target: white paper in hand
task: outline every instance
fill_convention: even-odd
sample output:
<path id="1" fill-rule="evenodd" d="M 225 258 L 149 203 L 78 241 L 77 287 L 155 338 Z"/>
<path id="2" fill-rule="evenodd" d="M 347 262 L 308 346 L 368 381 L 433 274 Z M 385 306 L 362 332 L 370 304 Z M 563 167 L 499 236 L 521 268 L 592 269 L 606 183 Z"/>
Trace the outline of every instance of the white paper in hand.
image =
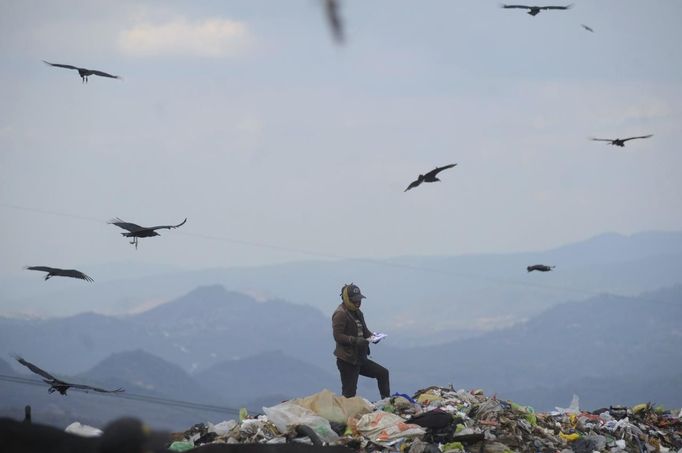
<path id="1" fill-rule="evenodd" d="M 379 332 L 374 332 L 371 337 L 368 338 L 368 341 L 375 344 L 379 342 L 379 341 L 387 336 L 386 334 Z"/>

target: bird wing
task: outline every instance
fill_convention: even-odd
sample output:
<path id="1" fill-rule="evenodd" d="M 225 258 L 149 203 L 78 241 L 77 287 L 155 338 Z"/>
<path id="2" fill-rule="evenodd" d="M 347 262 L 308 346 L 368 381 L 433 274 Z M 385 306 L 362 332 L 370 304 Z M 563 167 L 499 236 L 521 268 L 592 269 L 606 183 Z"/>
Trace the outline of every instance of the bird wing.
<path id="1" fill-rule="evenodd" d="M 109 74 L 101 71 L 95 70 L 91 70 L 90 72 L 94 75 L 118 79 L 121 78 L 118 76 Z"/>
<path id="2" fill-rule="evenodd" d="M 522 5 L 511 5 L 503 4 L 502 7 L 507 9 L 512 8 L 531 9 L 531 7 L 530 6 Z"/>
<path id="3" fill-rule="evenodd" d="M 425 175 L 426 177 L 431 176 L 431 177 L 435 176 L 440 172 L 446 169 L 448 169 L 456 166 L 458 164 L 454 163 L 456 164 L 451 164 L 436 168 Z"/>
<path id="4" fill-rule="evenodd" d="M 540 9 L 545 10 L 566 10 L 571 8 L 572 6 L 572 4 L 565 6 L 544 6 L 540 7 Z"/>
<path id="5" fill-rule="evenodd" d="M 596 141 L 604 141 L 611 142 L 615 140 L 611 139 L 595 138 L 591 138 L 591 140 Z"/>
<path id="6" fill-rule="evenodd" d="M 53 376 L 35 365 L 25 360 L 21 357 L 17 355 L 12 356 L 21 364 L 25 366 L 35 373 L 49 380 L 54 381 L 58 381 L 58 379 Z"/>
<path id="7" fill-rule="evenodd" d="M 118 393 L 126 391 L 122 388 L 118 388 L 113 390 L 108 390 L 97 387 L 87 385 L 83 384 L 77 384 L 67 383 L 69 386 L 86 391 L 91 390 L 98 392 L 105 393 Z"/>
<path id="8" fill-rule="evenodd" d="M 115 225 L 123 229 L 127 230 L 131 232 L 135 232 L 145 230 L 147 229 L 143 227 L 133 223 L 126 222 L 122 220 L 119 218 L 115 218 L 111 220 L 107 223 Z"/>
<path id="9" fill-rule="evenodd" d="M 330 25 L 333 35 L 335 39 L 338 43 L 342 43 L 344 40 L 343 24 L 339 12 L 339 6 L 337 0 L 325 0 L 325 7 L 327 19 Z"/>
<path id="10" fill-rule="evenodd" d="M 56 64 L 48 62 L 44 60 L 43 61 L 43 62 L 51 66 L 64 68 L 69 69 L 79 70 L 83 68 L 81 68 L 70 65 L 60 64 Z"/>
<path id="11" fill-rule="evenodd" d="M 185 224 L 187 220 L 187 218 L 185 218 L 182 222 L 176 225 L 155 226 L 153 227 L 145 228 L 145 230 L 167 229 L 172 229 L 177 228 Z"/>
<path id="12" fill-rule="evenodd" d="M 82 272 L 74 269 L 64 269 L 66 270 L 60 270 L 59 275 L 67 277 L 82 279 L 91 282 L 95 281 L 93 279 Z"/>
<path id="13" fill-rule="evenodd" d="M 420 185 L 422 180 L 418 179 L 409 184 L 407 188 L 406 188 L 404 192 L 405 192 L 411 189 Z"/>
<path id="14" fill-rule="evenodd" d="M 31 270 L 42 271 L 46 272 L 50 272 L 58 270 L 58 269 L 50 267 L 44 266 L 28 266 L 24 269 Z"/>
<path id="15" fill-rule="evenodd" d="M 653 136 L 653 134 L 648 134 L 650 135 L 640 136 L 631 137 L 623 139 L 622 140 L 622 141 L 626 141 L 636 139 L 642 139 L 649 138 Z"/>

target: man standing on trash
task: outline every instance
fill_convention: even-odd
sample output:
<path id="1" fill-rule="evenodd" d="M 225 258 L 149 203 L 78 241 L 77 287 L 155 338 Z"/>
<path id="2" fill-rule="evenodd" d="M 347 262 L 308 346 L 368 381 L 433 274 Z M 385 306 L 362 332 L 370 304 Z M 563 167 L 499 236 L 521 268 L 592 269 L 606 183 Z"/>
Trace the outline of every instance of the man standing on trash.
<path id="1" fill-rule="evenodd" d="M 342 302 L 333 313 L 332 318 L 333 335 L 336 343 L 334 354 L 337 358 L 337 366 L 339 370 L 341 379 L 343 396 L 348 398 L 356 395 L 358 379 L 359 375 L 377 379 L 381 400 L 390 396 L 389 370 L 369 359 L 369 338 L 372 334 L 367 327 L 360 308 L 362 300 L 365 296 L 361 292 L 358 286 L 352 283 L 343 286 L 341 293 Z"/>

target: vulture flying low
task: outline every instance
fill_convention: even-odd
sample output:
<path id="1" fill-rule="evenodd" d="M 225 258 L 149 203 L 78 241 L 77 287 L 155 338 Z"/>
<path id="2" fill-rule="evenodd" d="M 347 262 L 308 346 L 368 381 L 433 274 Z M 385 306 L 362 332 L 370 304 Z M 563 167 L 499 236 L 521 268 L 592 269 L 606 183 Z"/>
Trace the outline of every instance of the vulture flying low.
<path id="1" fill-rule="evenodd" d="M 138 245 L 138 238 L 158 236 L 160 235 L 154 230 L 163 229 L 174 229 L 186 224 L 187 218 L 182 222 L 176 225 L 168 225 L 149 227 L 143 227 L 133 223 L 126 222 L 118 218 L 115 218 L 108 222 L 109 223 L 129 231 L 126 233 L 120 233 L 124 236 L 133 238 L 133 240 L 129 243 L 135 245 L 136 250 Z"/>
<path id="2" fill-rule="evenodd" d="M 534 16 L 538 14 L 543 10 L 565 10 L 570 9 L 572 5 L 562 6 L 537 6 L 515 5 L 511 5 L 503 4 L 502 7 L 506 9 L 514 8 L 515 9 L 528 9 L 527 14 Z"/>
<path id="3" fill-rule="evenodd" d="M 648 134 L 650 135 L 632 137 L 621 139 L 620 138 L 612 139 L 592 138 L 593 141 L 604 141 L 609 143 L 607 144 L 623 147 L 625 146 L 625 142 L 630 140 L 639 139 L 644 139 L 649 138 L 653 136 L 653 134 Z"/>
<path id="4" fill-rule="evenodd" d="M 438 167 L 431 171 L 423 175 L 421 173 L 416 180 L 410 183 L 404 192 L 409 190 L 418 186 L 424 182 L 433 182 L 440 181 L 437 176 L 438 173 L 446 169 L 452 168 L 457 165 L 455 162 L 455 164 L 451 164 L 440 167 Z"/>
<path id="5" fill-rule="evenodd" d="M 82 384 L 69 383 L 61 380 L 55 377 L 28 361 L 17 355 L 12 356 L 21 364 L 42 377 L 44 382 L 51 385 L 50 386 L 47 392 L 52 393 L 56 391 L 63 395 L 66 395 L 69 388 L 80 389 L 84 391 L 94 391 L 104 393 L 116 393 L 123 392 L 124 388 L 120 388 L 113 390 L 109 390 Z"/>
<path id="6" fill-rule="evenodd" d="M 81 78 L 83 83 L 88 83 L 88 76 L 94 75 L 111 78 L 118 79 L 122 78 L 120 76 L 112 75 L 98 70 L 94 70 L 83 68 L 78 67 L 70 65 L 62 64 L 51 63 L 44 60 L 42 61 L 50 66 L 76 70 L 77 70 Z"/>
<path id="7" fill-rule="evenodd" d="M 535 271 L 546 272 L 550 271 L 555 268 L 555 266 L 551 266 L 540 264 L 535 264 L 537 265 L 532 265 L 527 267 L 527 271 L 530 272 Z"/>
<path id="8" fill-rule="evenodd" d="M 73 269 L 63 269 L 44 266 L 28 266 L 24 269 L 30 270 L 43 271 L 48 273 L 44 276 L 45 281 L 52 277 L 57 276 L 68 277 L 80 279 L 91 282 L 95 281 L 92 278 L 81 272 L 77 270 Z"/>

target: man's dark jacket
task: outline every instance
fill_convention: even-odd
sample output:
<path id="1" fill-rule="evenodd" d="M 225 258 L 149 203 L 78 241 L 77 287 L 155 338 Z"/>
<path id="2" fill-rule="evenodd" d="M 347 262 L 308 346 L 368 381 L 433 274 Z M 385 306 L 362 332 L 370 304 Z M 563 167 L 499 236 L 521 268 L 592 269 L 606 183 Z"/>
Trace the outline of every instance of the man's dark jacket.
<path id="1" fill-rule="evenodd" d="M 367 327 L 365 322 L 363 313 L 358 309 L 352 312 L 341 303 L 334 312 L 332 316 L 333 335 L 336 343 L 336 347 L 333 354 L 338 358 L 346 362 L 356 365 L 360 363 L 369 353 L 369 348 L 363 344 L 358 344 L 358 327 L 354 319 L 359 319 L 362 325 L 363 335 L 364 338 L 369 338 L 372 334 Z"/>

